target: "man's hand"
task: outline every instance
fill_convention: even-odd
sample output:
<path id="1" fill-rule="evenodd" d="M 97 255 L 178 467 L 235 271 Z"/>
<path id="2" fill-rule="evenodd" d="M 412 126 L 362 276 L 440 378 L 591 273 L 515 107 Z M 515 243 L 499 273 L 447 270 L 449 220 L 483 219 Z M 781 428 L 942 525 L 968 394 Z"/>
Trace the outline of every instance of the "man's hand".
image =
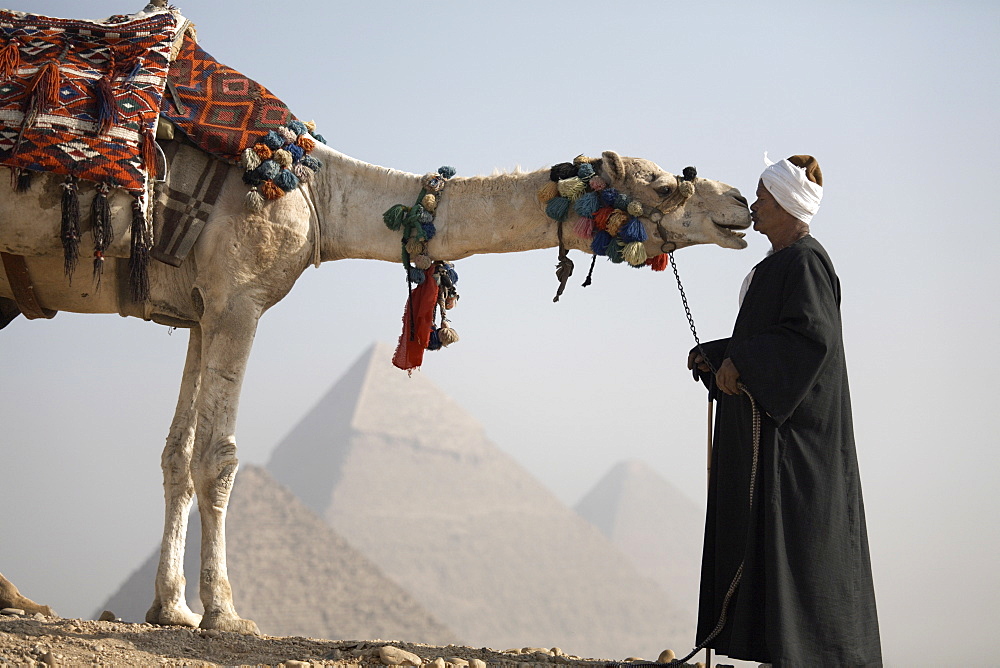
<path id="1" fill-rule="evenodd" d="M 710 369 L 706 362 L 704 357 L 695 349 L 690 352 L 687 362 L 687 368 L 692 371 L 698 370 L 705 373 L 709 373 Z M 699 382 L 699 377 L 696 371 L 694 374 L 694 380 Z"/>
<path id="2" fill-rule="evenodd" d="M 736 395 L 740 393 L 738 386 L 738 382 L 740 375 L 730 358 L 726 358 L 723 362 L 719 370 L 716 375 L 716 384 L 719 389 L 729 395 Z"/>

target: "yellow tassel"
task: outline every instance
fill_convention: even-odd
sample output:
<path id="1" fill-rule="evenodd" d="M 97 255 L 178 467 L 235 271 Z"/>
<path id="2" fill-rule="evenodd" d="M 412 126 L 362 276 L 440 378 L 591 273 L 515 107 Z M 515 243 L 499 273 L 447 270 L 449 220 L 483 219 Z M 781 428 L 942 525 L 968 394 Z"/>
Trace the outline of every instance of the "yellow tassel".
<path id="1" fill-rule="evenodd" d="M 643 215 L 643 208 L 640 202 L 636 200 L 633 200 L 628 203 L 627 207 L 627 211 L 630 215 L 635 217 L 639 217 Z"/>
<path id="2" fill-rule="evenodd" d="M 457 342 L 459 340 L 459 336 L 455 330 L 445 325 L 438 329 L 438 334 L 441 344 L 446 347 L 453 343 Z"/>
<path id="3" fill-rule="evenodd" d="M 422 198 L 421 203 L 424 209 L 432 213 L 436 210 L 437 202 L 437 198 L 432 194 L 428 193 Z"/>
<path id="4" fill-rule="evenodd" d="M 543 205 L 547 204 L 549 200 L 559 196 L 559 191 L 556 182 L 552 181 L 548 181 L 538 192 L 538 201 Z"/>
<path id="5" fill-rule="evenodd" d="M 622 258 L 629 264 L 636 267 L 644 265 L 648 256 L 643 242 L 632 242 L 625 245 L 622 251 Z"/>
<path id="6" fill-rule="evenodd" d="M 614 210 L 608 218 L 607 231 L 612 237 L 616 236 L 621 226 L 628 221 L 628 216 L 623 212 L 619 210 Z"/>
<path id="7" fill-rule="evenodd" d="M 272 158 L 276 163 L 283 168 L 290 168 L 293 163 L 293 158 L 290 152 L 281 149 L 274 151 Z"/>
<path id="8" fill-rule="evenodd" d="M 305 121 L 304 124 L 309 132 L 311 133 L 315 132 L 317 126 L 316 125 L 315 121 L 311 120 L 309 121 Z"/>
<path id="9" fill-rule="evenodd" d="M 578 177 L 573 177 L 560 180 L 557 185 L 558 191 L 560 195 L 572 201 L 577 199 L 587 191 L 587 185 Z"/>

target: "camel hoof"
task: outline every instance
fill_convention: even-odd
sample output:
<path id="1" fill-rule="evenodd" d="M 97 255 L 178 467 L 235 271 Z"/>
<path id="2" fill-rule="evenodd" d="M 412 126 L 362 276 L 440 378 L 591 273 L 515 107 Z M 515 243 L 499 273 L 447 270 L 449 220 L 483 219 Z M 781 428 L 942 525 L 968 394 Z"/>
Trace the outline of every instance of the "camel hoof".
<path id="1" fill-rule="evenodd" d="M 210 614 L 206 614 L 201 621 L 200 627 L 207 630 L 212 629 L 235 632 L 245 635 L 261 635 L 259 629 L 254 621 L 240 618 L 223 615 L 222 613 Z"/>
<path id="2" fill-rule="evenodd" d="M 190 610 L 185 603 L 175 608 L 163 608 L 159 603 L 154 603 L 146 614 L 146 622 L 160 625 L 183 626 L 197 628 L 202 620 L 202 616 Z"/>

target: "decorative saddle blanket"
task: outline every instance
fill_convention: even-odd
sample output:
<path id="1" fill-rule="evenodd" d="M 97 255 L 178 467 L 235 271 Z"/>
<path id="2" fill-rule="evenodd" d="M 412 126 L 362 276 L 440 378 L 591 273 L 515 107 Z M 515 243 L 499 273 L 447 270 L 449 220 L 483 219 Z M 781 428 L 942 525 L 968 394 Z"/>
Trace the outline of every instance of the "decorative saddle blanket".
<path id="1" fill-rule="evenodd" d="M 125 16 L 112 17 L 104 22 L 46 17 L 0 9 L 0 164 L 25 170 L 64 174 L 128 190 L 139 196 L 145 191 L 148 162 L 156 159 L 153 136 L 180 16 L 168 10 L 139 17 Z"/>

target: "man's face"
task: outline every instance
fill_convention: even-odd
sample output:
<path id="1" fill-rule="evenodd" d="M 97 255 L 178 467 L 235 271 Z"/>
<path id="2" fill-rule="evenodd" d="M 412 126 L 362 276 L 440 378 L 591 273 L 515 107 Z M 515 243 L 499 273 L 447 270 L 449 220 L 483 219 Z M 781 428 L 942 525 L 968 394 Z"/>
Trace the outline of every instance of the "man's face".
<path id="1" fill-rule="evenodd" d="M 781 207 L 773 196 L 765 187 L 762 181 L 759 181 L 756 193 L 756 199 L 750 207 L 754 230 L 763 234 L 768 235 L 785 222 L 790 215 Z"/>

